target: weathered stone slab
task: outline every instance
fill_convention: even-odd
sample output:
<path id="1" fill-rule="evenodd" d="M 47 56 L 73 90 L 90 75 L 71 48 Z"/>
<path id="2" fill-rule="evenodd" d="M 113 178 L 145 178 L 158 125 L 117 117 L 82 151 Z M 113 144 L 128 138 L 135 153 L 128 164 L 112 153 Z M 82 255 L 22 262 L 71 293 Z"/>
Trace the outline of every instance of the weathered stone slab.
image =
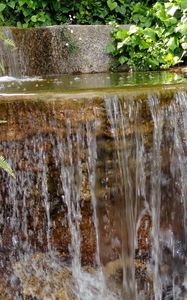
<path id="1" fill-rule="evenodd" d="M 74 74 L 83 73 L 92 73 L 105 72 L 109 71 L 111 63 L 111 59 L 106 50 L 106 46 L 111 40 L 110 33 L 114 26 L 106 25 L 67 25 L 65 26 L 55 26 L 44 28 L 31 28 L 27 29 L 13 28 L 1 28 L 9 38 L 13 38 L 16 46 L 16 50 L 14 50 L 15 62 L 19 61 L 18 66 L 18 74 L 31 76 L 40 75 Z M 9 75 L 18 75 L 16 74 L 10 74 L 10 67 L 7 65 L 6 70 Z M 8 57 L 5 62 L 8 64 Z M 123 25 L 123 27 L 128 27 L 128 25 Z"/>

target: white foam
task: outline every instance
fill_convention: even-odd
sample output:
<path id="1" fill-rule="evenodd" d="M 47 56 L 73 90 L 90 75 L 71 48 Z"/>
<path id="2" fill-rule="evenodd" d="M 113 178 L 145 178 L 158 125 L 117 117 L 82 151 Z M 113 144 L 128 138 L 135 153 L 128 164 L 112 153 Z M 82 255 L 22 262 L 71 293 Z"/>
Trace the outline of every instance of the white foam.
<path id="1" fill-rule="evenodd" d="M 0 96 L 5 96 L 9 97 L 12 96 L 10 97 L 15 96 L 23 96 L 21 95 L 33 96 L 37 94 L 31 93 L 0 93 Z"/>
<path id="2" fill-rule="evenodd" d="M 18 80 L 14 77 L 10 76 L 1 76 L 0 78 L 0 82 L 5 82 L 14 81 Z"/>
<path id="3" fill-rule="evenodd" d="M 28 77 L 18 78 L 10 76 L 1 76 L 0 78 L 0 82 L 12 82 L 10 81 L 22 82 L 37 81 L 43 81 L 43 78 L 39 77 Z"/>

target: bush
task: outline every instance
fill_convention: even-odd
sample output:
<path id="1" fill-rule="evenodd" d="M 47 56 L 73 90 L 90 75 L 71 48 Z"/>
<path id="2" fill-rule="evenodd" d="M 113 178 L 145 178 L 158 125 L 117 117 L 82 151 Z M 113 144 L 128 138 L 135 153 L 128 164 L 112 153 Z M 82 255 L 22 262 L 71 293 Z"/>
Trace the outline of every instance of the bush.
<path id="1" fill-rule="evenodd" d="M 116 0 L 75 0 L 71 1 L 63 0 L 4 0 L 4 3 L 0 3 L 0 25 L 12 26 L 27 27 L 45 26 L 57 24 L 71 23 L 76 24 L 107 24 L 110 22 L 114 22 L 120 24 L 129 23 L 130 21 L 132 8 L 136 2 L 144 2 L 146 1 Z M 153 1 L 147 1 L 150 5 Z"/>
<path id="2" fill-rule="evenodd" d="M 34 27 L 68 23 L 73 24 L 106 24 L 110 23 L 119 24 L 134 24 L 129 31 L 117 27 L 112 34 L 112 44 L 108 46 L 108 52 L 115 58 L 115 62 L 119 65 L 127 63 L 132 70 L 145 70 L 166 69 L 170 67 L 183 62 L 183 58 L 186 56 L 187 44 L 187 0 L 167 0 L 167 2 L 163 0 L 138 0 L 71 0 L 52 0 L 5 0 L 0 5 L 0 25 L 24 27 Z"/>
<path id="3" fill-rule="evenodd" d="M 41 26 L 51 25 L 55 23 L 52 17 L 51 12 L 51 6 L 50 1 L 46 0 L 34 1 L 36 0 L 5 0 L 5 4 L 0 4 L 0 19 L 1 25 L 12 26 L 24 27 L 35 26 Z"/>
<path id="4" fill-rule="evenodd" d="M 187 0 L 171 0 L 164 3 L 160 2 L 156 2 L 150 9 L 145 4 L 137 3 L 133 8 L 131 16 L 131 22 L 135 24 L 130 27 L 130 30 L 121 29 L 117 27 L 112 34 L 113 43 L 108 46 L 108 52 L 111 53 L 118 65 L 121 65 L 127 63 L 132 70 L 146 70 L 167 69 L 170 67 L 183 62 L 183 58 L 186 56 L 187 50 Z"/>

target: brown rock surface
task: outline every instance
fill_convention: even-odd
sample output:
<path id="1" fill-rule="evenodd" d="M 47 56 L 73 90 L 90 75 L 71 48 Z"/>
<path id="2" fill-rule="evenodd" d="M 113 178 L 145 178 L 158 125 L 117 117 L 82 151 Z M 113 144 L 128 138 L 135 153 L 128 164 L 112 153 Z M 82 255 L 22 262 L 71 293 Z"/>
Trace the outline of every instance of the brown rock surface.
<path id="1" fill-rule="evenodd" d="M 70 270 L 65 266 L 60 266 L 57 261 L 55 264 L 54 258 L 50 258 L 47 254 L 37 253 L 22 261 L 17 262 L 13 267 L 15 273 L 21 282 L 21 284 L 23 291 L 23 296 L 26 297 L 31 296 L 37 299 L 73 300 L 74 299 L 73 292 L 74 294 L 74 289 Z"/>

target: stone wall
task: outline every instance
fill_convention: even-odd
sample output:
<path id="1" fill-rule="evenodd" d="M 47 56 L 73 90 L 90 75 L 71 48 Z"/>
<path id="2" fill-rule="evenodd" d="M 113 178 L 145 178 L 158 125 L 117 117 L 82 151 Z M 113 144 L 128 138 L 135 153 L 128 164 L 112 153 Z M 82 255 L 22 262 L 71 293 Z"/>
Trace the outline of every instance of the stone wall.
<path id="1" fill-rule="evenodd" d="M 1 28 L 9 38 L 13 37 L 16 47 L 17 48 L 13 51 L 15 59 L 14 60 L 18 62 L 19 68 L 15 74 L 11 72 L 8 63 L 10 56 L 6 59 L 6 70 L 8 75 L 17 75 L 17 76 L 24 75 L 32 76 L 68 74 L 91 73 L 105 72 L 109 71 L 111 63 L 111 59 L 106 51 L 106 47 L 111 39 L 110 34 L 113 27 L 106 25 L 68 25 L 66 26 L 55 26 L 44 28 L 31 28 L 27 29 L 13 28 Z M 123 26 L 129 28 L 126 24 Z"/>

